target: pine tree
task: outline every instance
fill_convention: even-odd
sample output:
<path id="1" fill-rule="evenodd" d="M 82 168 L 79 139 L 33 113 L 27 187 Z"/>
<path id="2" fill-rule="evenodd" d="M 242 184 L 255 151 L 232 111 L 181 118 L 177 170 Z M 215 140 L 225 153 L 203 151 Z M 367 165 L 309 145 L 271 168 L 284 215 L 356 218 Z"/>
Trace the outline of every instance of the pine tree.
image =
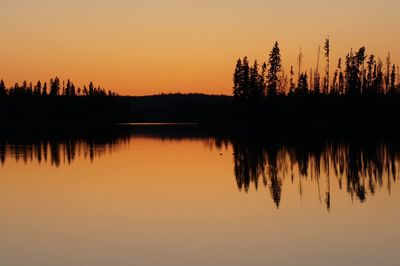
<path id="1" fill-rule="evenodd" d="M 344 94 L 345 90 L 345 85 L 344 76 L 342 68 L 342 60 L 343 59 L 339 58 L 338 63 L 338 70 L 339 74 L 338 81 L 338 94 Z"/>
<path id="2" fill-rule="evenodd" d="M 359 67 L 363 65 L 366 58 L 365 53 L 365 47 L 361 47 L 358 52 L 354 53 L 353 52 L 352 50 L 347 54 L 346 59 L 346 89 L 348 94 L 351 95 L 360 95 L 361 93 L 361 84 L 362 70 L 361 72 Z"/>
<path id="3" fill-rule="evenodd" d="M 294 77 L 294 70 L 293 66 L 291 66 L 290 73 L 290 82 L 289 95 L 293 95 L 295 90 Z"/>
<path id="4" fill-rule="evenodd" d="M 58 77 L 54 77 L 56 78 L 50 80 L 50 96 L 57 96 L 59 95 L 60 87 L 60 81 Z"/>
<path id="5" fill-rule="evenodd" d="M 277 93 L 279 94 L 286 95 L 288 83 L 288 78 L 283 68 L 279 77 L 278 86 L 278 88 Z"/>
<path id="6" fill-rule="evenodd" d="M 43 96 L 47 96 L 48 95 L 47 92 L 47 83 L 45 82 L 43 86 L 42 93 Z"/>
<path id="7" fill-rule="evenodd" d="M 366 48 L 362 46 L 356 54 L 357 66 L 358 73 L 357 82 L 357 89 L 359 94 L 362 94 L 363 82 L 365 78 L 364 76 L 365 74 L 364 70 L 365 66 L 365 61 L 367 57 L 366 54 Z"/>
<path id="8" fill-rule="evenodd" d="M 89 87 L 89 96 L 94 96 L 94 86 L 93 82 L 90 82 Z"/>
<path id="9" fill-rule="evenodd" d="M 337 69 L 334 73 L 332 84 L 332 87 L 331 94 L 338 94 L 338 78 L 339 72 Z"/>
<path id="10" fill-rule="evenodd" d="M 373 93 L 373 87 L 372 89 L 373 83 L 373 76 L 374 68 L 376 64 L 375 57 L 373 54 L 371 54 L 368 59 L 367 64 L 367 86 L 367 90 L 365 93 L 369 94 Z"/>
<path id="11" fill-rule="evenodd" d="M 27 94 L 28 84 L 26 80 L 25 79 L 22 83 L 21 87 L 17 88 L 17 91 L 19 96 L 26 96 Z"/>
<path id="12" fill-rule="evenodd" d="M 33 94 L 33 84 L 34 83 L 30 82 L 28 87 L 27 88 L 26 94 L 29 96 L 32 96 Z"/>
<path id="13" fill-rule="evenodd" d="M 391 56 L 389 52 L 386 59 L 386 68 L 385 81 L 385 93 L 388 93 L 390 90 L 390 83 L 391 67 Z"/>
<path id="14" fill-rule="evenodd" d="M 396 71 L 397 75 L 397 85 L 400 86 L 400 68 L 398 65 L 397 67 L 397 73 Z"/>
<path id="15" fill-rule="evenodd" d="M 86 85 L 84 85 L 83 91 L 83 95 L 86 96 L 88 96 L 89 93 L 88 92 Z"/>
<path id="16" fill-rule="evenodd" d="M 314 94 L 319 95 L 321 91 L 320 84 L 320 75 L 319 70 L 320 52 L 321 48 L 319 45 L 318 49 L 317 62 L 317 64 L 314 75 L 314 86 L 313 91 L 314 89 Z"/>
<path id="17" fill-rule="evenodd" d="M 71 82 L 68 78 L 67 83 L 64 91 L 64 95 L 66 96 L 70 96 L 71 88 Z"/>
<path id="18" fill-rule="evenodd" d="M 279 78 L 279 74 L 281 70 L 282 66 L 281 59 L 280 50 L 278 42 L 276 42 L 269 56 L 268 64 L 269 66 L 267 78 L 267 89 L 268 93 L 267 94 L 272 97 L 276 96 L 278 92 L 277 93 Z"/>
<path id="19" fill-rule="evenodd" d="M 257 60 L 255 60 L 253 65 L 250 69 L 249 90 L 250 88 L 249 97 L 252 98 L 258 98 L 262 95 L 260 91 L 261 90 L 259 87 L 259 75 L 258 64 Z"/>
<path id="20" fill-rule="evenodd" d="M 267 68 L 267 64 L 264 62 L 261 69 L 261 73 L 259 77 L 259 92 L 261 96 L 265 96 L 266 95 L 266 91 L 265 80 Z"/>
<path id="21" fill-rule="evenodd" d="M 41 96 L 42 94 L 42 85 L 40 80 L 38 81 L 37 82 L 37 83 L 35 87 L 34 94 L 36 96 Z"/>
<path id="22" fill-rule="evenodd" d="M 300 79 L 300 76 L 302 72 L 301 71 L 302 66 L 303 58 L 302 48 L 300 46 L 299 53 L 297 58 L 298 68 L 298 79 Z"/>
<path id="23" fill-rule="evenodd" d="M 240 58 L 237 61 L 233 77 L 233 82 L 234 84 L 233 89 L 233 93 L 234 97 L 238 99 L 239 98 L 242 96 L 242 91 L 241 91 L 243 75 L 242 71 L 242 62 Z"/>
<path id="24" fill-rule="evenodd" d="M 0 80 L 0 96 L 6 96 L 7 91 L 6 90 L 5 82 L 2 80 Z"/>
<path id="25" fill-rule="evenodd" d="M 308 94 L 309 89 L 308 88 L 308 79 L 307 74 L 303 74 L 303 72 L 300 76 L 298 83 L 298 85 L 295 91 L 295 94 L 299 96 L 303 96 Z"/>
<path id="26" fill-rule="evenodd" d="M 375 70 L 375 75 L 374 73 L 375 78 L 373 88 L 374 86 L 374 92 L 377 94 L 384 94 L 384 87 L 383 85 L 384 81 L 383 68 L 383 64 L 381 60 L 382 59 L 378 59 Z"/>
<path id="27" fill-rule="evenodd" d="M 391 94 L 395 94 L 396 92 L 396 66 L 394 65 L 393 64 L 392 69 L 390 76 L 390 90 Z"/>
<path id="28" fill-rule="evenodd" d="M 329 37 L 328 37 L 325 42 L 324 48 L 326 60 L 326 74 L 324 82 L 324 94 L 328 94 L 329 93 L 330 75 L 330 42 Z"/>
<path id="29" fill-rule="evenodd" d="M 243 58 L 242 69 L 242 89 L 241 87 L 242 94 L 242 98 L 244 99 L 248 99 L 250 95 L 250 85 L 250 71 L 249 62 L 247 56 Z"/>
<path id="30" fill-rule="evenodd" d="M 75 86 L 71 81 L 70 92 L 70 96 L 76 96 L 76 91 Z"/>
<path id="31" fill-rule="evenodd" d="M 315 69 L 314 78 L 314 83 L 313 81 L 314 89 L 313 87 L 314 94 L 319 95 L 321 93 L 320 82 L 320 75 L 318 71 L 316 70 Z"/>

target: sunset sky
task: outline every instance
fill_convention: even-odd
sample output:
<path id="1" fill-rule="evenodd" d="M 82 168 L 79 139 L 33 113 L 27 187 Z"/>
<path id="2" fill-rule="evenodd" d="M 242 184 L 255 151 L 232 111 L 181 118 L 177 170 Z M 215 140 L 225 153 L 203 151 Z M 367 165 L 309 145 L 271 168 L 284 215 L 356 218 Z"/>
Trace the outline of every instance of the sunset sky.
<path id="1" fill-rule="evenodd" d="M 233 68 L 238 57 L 249 56 L 250 60 L 265 61 L 269 52 L 275 41 L 280 42 L 285 69 L 296 64 L 298 50 L 302 45 L 304 56 L 304 64 L 307 68 L 316 66 L 317 48 L 328 34 L 331 39 L 333 64 L 352 47 L 356 49 L 365 44 L 368 53 L 372 52 L 383 58 L 391 51 L 393 63 L 399 62 L 400 35 L 398 31 L 400 0 L 337 0 L 333 1 L 321 0 L 195 0 L 1 0 L 0 15 L 1 38 L 0 53 L 0 76 L 9 85 L 25 79 L 29 81 L 47 80 L 56 75 L 64 79 L 70 78 L 80 86 L 90 81 L 123 94 L 138 95 L 173 92 L 195 92 L 215 94 L 231 94 Z"/>

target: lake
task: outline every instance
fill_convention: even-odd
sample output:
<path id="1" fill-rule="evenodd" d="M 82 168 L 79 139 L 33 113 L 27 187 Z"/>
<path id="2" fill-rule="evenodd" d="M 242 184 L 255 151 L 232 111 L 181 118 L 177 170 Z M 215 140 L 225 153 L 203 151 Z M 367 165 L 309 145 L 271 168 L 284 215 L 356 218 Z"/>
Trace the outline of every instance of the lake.
<path id="1" fill-rule="evenodd" d="M 366 138 L 294 137 L 266 133 L 254 128 L 237 130 L 209 128 L 192 125 L 133 125 L 76 132 L 23 132 L 2 134 L 0 142 L 0 265 L 399 265 L 400 221 L 399 205 L 400 201 L 400 138 Z"/>

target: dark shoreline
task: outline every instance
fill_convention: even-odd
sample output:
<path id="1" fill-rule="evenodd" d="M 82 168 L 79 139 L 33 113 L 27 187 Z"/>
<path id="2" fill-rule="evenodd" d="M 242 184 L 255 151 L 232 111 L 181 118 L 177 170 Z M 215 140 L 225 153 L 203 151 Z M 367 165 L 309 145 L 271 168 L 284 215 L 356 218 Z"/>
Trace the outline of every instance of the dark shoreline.
<path id="1" fill-rule="evenodd" d="M 24 97 L 0 97 L 0 123 L 2 130 L 23 128 L 51 130 L 53 128 L 93 128 L 128 123 L 184 123 L 223 127 L 240 128 L 258 128 L 267 131 L 293 131 L 296 135 L 303 131 L 360 131 L 358 132 L 400 131 L 400 95 L 361 96 L 357 97 L 343 96 L 329 96 L 325 95 L 301 97 L 284 97 L 268 98 L 250 101 L 236 101 L 233 97 L 196 94 L 172 94 L 140 97 L 125 96 L 105 97 Z"/>

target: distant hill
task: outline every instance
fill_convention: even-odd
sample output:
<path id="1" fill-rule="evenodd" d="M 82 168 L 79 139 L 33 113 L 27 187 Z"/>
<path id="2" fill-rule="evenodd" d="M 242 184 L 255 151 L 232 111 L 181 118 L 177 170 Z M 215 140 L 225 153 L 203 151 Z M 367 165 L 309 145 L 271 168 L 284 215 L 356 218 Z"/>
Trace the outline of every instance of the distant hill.
<path id="1" fill-rule="evenodd" d="M 224 122 L 229 115 L 229 110 L 231 110 L 233 106 L 233 97 L 229 96 L 219 95 L 191 94 L 160 94 L 160 95 L 133 97 L 129 97 L 130 122 L 192 122 L 196 123 L 207 122 Z"/>
<path id="2" fill-rule="evenodd" d="M 238 100 L 231 96 L 195 94 L 165 94 L 141 97 L 128 97 L 130 114 L 129 118 L 130 122 L 188 122 L 210 124 L 256 124 L 264 126 L 270 126 L 292 128 L 400 128 L 400 95 L 382 95 L 366 96 L 330 95 L 284 96 L 278 96 L 274 98 L 262 97 L 258 99 L 243 101 Z"/>

